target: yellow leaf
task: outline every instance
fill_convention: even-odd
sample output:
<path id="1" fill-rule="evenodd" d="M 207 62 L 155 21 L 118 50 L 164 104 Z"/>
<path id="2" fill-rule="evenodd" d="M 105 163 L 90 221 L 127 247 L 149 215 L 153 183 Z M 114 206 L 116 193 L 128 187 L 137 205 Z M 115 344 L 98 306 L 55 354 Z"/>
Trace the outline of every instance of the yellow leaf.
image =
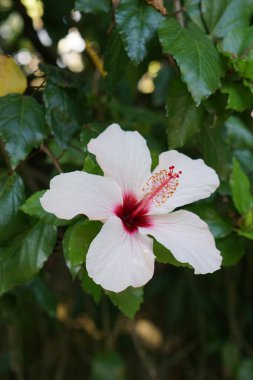
<path id="1" fill-rule="evenodd" d="M 10 93 L 22 93 L 26 90 L 27 84 L 27 80 L 20 68 L 12 58 L 0 54 L 0 96 L 6 95 Z"/>

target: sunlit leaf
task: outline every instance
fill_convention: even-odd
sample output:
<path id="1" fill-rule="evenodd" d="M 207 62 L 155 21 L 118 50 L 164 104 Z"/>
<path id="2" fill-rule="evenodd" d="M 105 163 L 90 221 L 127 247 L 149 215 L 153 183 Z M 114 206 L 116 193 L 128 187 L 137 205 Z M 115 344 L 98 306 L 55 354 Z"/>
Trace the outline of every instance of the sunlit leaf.
<path id="1" fill-rule="evenodd" d="M 106 293 L 109 297 L 114 305 L 118 307 L 128 318 L 133 319 L 136 313 L 139 309 L 141 304 L 143 301 L 143 288 L 134 288 L 130 287 L 125 290 L 119 293 L 112 292 L 107 291 Z"/>
<path id="2" fill-rule="evenodd" d="M 26 77 L 14 60 L 13 58 L 0 54 L 0 97 L 9 94 L 13 93 L 17 93 L 21 94 L 25 92 L 27 85 L 27 81 Z"/>
<path id="3" fill-rule="evenodd" d="M 67 220 L 59 219 L 55 216 L 54 215 L 47 212 L 43 209 L 40 202 L 40 198 L 44 195 L 45 191 L 46 190 L 42 190 L 35 193 L 25 201 L 25 202 L 20 208 L 22 211 L 31 216 L 33 216 L 43 221 L 47 224 L 49 224 L 57 226 L 65 225 L 71 223 Z"/>
<path id="4" fill-rule="evenodd" d="M 233 163 L 233 169 L 232 174 L 230 180 L 230 184 L 232 192 L 233 201 L 235 206 L 237 210 L 241 215 L 245 215 L 249 210 L 253 202 L 253 199 L 251 193 L 251 187 L 249 179 L 245 173 L 243 171 L 240 166 L 239 162 L 234 158 Z"/>

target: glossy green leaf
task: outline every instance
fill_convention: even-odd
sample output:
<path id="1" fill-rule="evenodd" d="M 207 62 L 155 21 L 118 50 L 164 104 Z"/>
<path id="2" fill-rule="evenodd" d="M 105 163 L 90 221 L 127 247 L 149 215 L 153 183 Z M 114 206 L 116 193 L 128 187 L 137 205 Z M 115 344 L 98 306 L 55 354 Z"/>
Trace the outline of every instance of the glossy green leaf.
<path id="1" fill-rule="evenodd" d="M 88 153 L 85 158 L 83 164 L 83 171 L 87 172 L 87 173 L 99 175 L 103 175 L 103 171 L 102 170 L 98 164 L 93 154 Z"/>
<path id="2" fill-rule="evenodd" d="M 212 35 L 216 37 L 225 37 L 229 32 L 235 28 L 248 26 L 253 10 L 252 0 L 186 0 L 184 6 L 187 13 L 193 22 L 204 31 L 207 30 Z"/>
<path id="3" fill-rule="evenodd" d="M 9 242 L 10 238 L 14 236 L 24 228 L 24 222 L 22 214 L 19 210 L 20 205 L 24 202 L 25 198 L 25 194 L 24 185 L 21 178 L 16 174 L 9 176 L 6 174 L 4 172 L 0 178 L 0 211 L 1 209 L 0 218 L 0 244 L 4 244 L 5 242 Z"/>
<path id="4" fill-rule="evenodd" d="M 23 96 L 19 94 L 11 94 L 0 98 L 0 136 L 4 142 L 5 148 L 9 156 L 9 161 L 14 169 L 22 160 L 24 160 L 34 147 L 38 147 L 46 136 L 47 132 L 45 124 L 45 120 L 43 108 L 35 99 L 29 96 Z"/>
<path id="5" fill-rule="evenodd" d="M 85 13 L 90 13 L 107 12 L 109 11 L 111 6 L 110 1 L 111 0 L 76 0 L 75 3 L 75 10 L 81 11 Z"/>
<path id="6" fill-rule="evenodd" d="M 230 184 L 232 192 L 232 196 L 234 204 L 237 210 L 241 215 L 245 215 L 249 210 L 253 202 L 252 196 L 251 193 L 251 187 L 249 179 L 245 173 L 243 171 L 240 166 L 239 162 L 234 158 L 233 163 L 233 169 L 232 174 L 230 180 Z"/>
<path id="7" fill-rule="evenodd" d="M 92 296 L 95 302 L 99 302 L 102 294 L 102 288 L 93 281 L 88 275 L 85 265 L 86 256 L 90 245 L 92 241 L 96 236 L 99 232 L 101 228 L 101 223 L 92 221 L 83 220 L 69 227 L 64 236 L 63 243 L 63 247 L 65 259 L 68 266 L 73 277 L 78 276 L 81 282 L 83 288 L 86 292 Z"/>
<path id="8" fill-rule="evenodd" d="M 218 0 L 202 0 L 201 5 L 202 14 L 209 32 L 216 37 L 223 37 L 227 35 L 230 31 L 238 27 L 248 26 L 253 12 L 253 4 L 251 0 Z"/>
<path id="9" fill-rule="evenodd" d="M 164 17 L 152 7 L 143 1 L 133 0 L 121 0 L 118 7 L 116 9 L 115 17 L 118 29 L 122 37 L 125 48 L 130 59 L 137 64 L 143 60 L 147 53 L 147 44 L 155 34 L 160 22 Z"/>
<path id="10" fill-rule="evenodd" d="M 231 109 L 238 112 L 242 112 L 251 107 L 253 103 L 253 95 L 247 87 L 243 86 L 243 84 L 239 83 L 227 83 L 222 86 L 221 91 L 221 92 L 226 94 L 228 95 L 227 108 Z"/>
<path id="11" fill-rule="evenodd" d="M 201 14 L 200 1 L 201 0 L 185 0 L 184 3 L 184 8 L 191 20 L 191 21 L 204 31 L 205 31 L 205 27 L 203 22 L 203 18 Z"/>
<path id="12" fill-rule="evenodd" d="M 17 285 L 29 279 L 37 273 L 42 267 L 44 263 L 52 252 L 56 241 L 56 231 L 55 227 L 43 224 L 42 222 L 37 222 L 32 228 L 25 231 L 12 240 L 8 246 L 4 247 L 0 247 L 0 295 Z"/>
<path id="13" fill-rule="evenodd" d="M 46 87 L 44 91 L 43 96 L 46 107 L 46 120 L 58 144 L 63 148 L 67 147 L 73 135 L 80 127 L 77 117 L 76 110 L 76 106 L 68 91 L 65 89 L 59 87 L 54 84 L 50 81 L 47 81 Z"/>
<path id="14" fill-rule="evenodd" d="M 110 91 L 112 91 L 116 88 L 120 81 L 125 70 L 127 64 L 129 60 L 125 51 L 121 36 L 120 36 L 119 32 L 115 29 L 108 40 L 105 51 L 104 60 L 104 67 L 107 73 L 106 79 L 106 83 Z"/>
<path id="15" fill-rule="evenodd" d="M 109 297 L 114 305 L 118 307 L 128 318 L 133 319 L 136 313 L 139 309 L 141 304 L 143 301 L 143 288 L 134 288 L 130 287 L 125 290 L 119 293 L 108 291 L 106 293 Z"/>
<path id="16" fill-rule="evenodd" d="M 244 254 L 245 253 L 243 244 L 242 239 L 238 239 L 237 235 L 236 234 L 232 234 L 224 238 L 216 240 L 216 245 L 217 247 L 220 251 L 223 258 L 222 262 L 222 266 L 230 266 L 235 265 L 240 261 Z"/>
<path id="17" fill-rule="evenodd" d="M 225 127 L 214 128 L 210 128 L 209 125 L 203 125 L 200 143 L 203 151 L 203 157 L 206 164 L 210 166 L 216 170 L 221 180 L 227 180 L 230 174 L 231 170 L 231 166 L 232 154 L 229 147 L 226 143 L 226 132 Z"/>
<path id="18" fill-rule="evenodd" d="M 196 214 L 207 223 L 211 232 L 215 239 L 220 238 L 222 238 L 228 235 L 232 232 L 232 226 L 228 219 L 225 219 L 221 217 L 215 209 L 213 205 L 201 204 L 193 204 L 186 207 L 188 208 L 186 209 Z"/>
<path id="19" fill-rule="evenodd" d="M 25 201 L 25 202 L 20 208 L 22 211 L 31 216 L 33 216 L 44 221 L 44 223 L 53 225 L 57 226 L 61 226 L 66 225 L 70 223 L 69 220 L 58 219 L 56 216 L 45 211 L 42 207 L 40 202 L 40 198 L 44 195 L 45 191 L 46 190 L 42 190 L 35 193 Z"/>
<path id="20" fill-rule="evenodd" d="M 233 148 L 242 149 L 249 148 L 247 149 L 253 150 L 253 133 L 246 126 L 242 120 L 236 116 L 231 116 L 225 123 L 227 140 L 228 142 Z"/>
<path id="21" fill-rule="evenodd" d="M 97 284 L 89 277 L 87 272 L 86 270 L 82 270 L 79 274 L 78 276 L 81 282 L 82 287 L 86 293 L 88 293 L 93 299 L 96 303 L 99 303 L 101 299 L 103 292 L 103 290 L 101 286 Z"/>
<path id="22" fill-rule="evenodd" d="M 241 77 L 246 78 L 253 79 L 253 27 L 244 27 L 242 28 L 234 29 L 229 33 L 226 36 L 220 45 L 220 49 L 222 53 L 226 56 L 228 56 L 233 67 L 240 75 Z"/>
<path id="23" fill-rule="evenodd" d="M 161 244 L 155 240 L 154 241 L 153 246 L 155 257 L 156 255 L 156 261 L 160 263 L 169 264 L 170 264 L 177 267 L 186 267 L 191 268 L 191 266 L 187 263 L 182 263 L 176 260 L 175 258 L 170 251 Z"/>
<path id="24" fill-rule="evenodd" d="M 65 257 L 68 263 L 72 274 L 74 275 L 80 270 L 82 265 L 85 261 L 86 257 L 90 244 L 99 232 L 101 228 L 101 224 L 99 222 L 95 222 L 86 220 L 82 220 L 69 227 L 65 234 L 66 236 L 63 242 L 64 253 Z"/>
<path id="25" fill-rule="evenodd" d="M 201 107 L 196 107 L 194 102 L 185 85 L 180 80 L 176 79 L 171 83 L 169 94 L 167 100 L 168 131 L 168 136 L 169 146 L 171 149 L 181 147 L 199 130 L 202 123 L 203 115 L 203 111 Z"/>
<path id="26" fill-rule="evenodd" d="M 181 70 L 183 82 L 185 82 L 197 105 L 203 100 L 215 92 L 220 85 L 220 79 L 223 73 L 222 65 L 218 53 L 209 37 L 202 31 L 198 28 L 192 25 L 188 30 L 184 29 L 175 19 L 168 19 L 163 22 L 159 29 L 159 37 L 164 53 L 168 54 L 172 54 Z"/>

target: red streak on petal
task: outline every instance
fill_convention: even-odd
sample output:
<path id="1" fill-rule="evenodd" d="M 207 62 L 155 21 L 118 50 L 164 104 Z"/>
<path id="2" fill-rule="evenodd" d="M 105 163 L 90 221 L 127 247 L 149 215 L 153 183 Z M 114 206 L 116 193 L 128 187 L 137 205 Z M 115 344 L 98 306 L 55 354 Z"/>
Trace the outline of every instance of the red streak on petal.
<path id="1" fill-rule="evenodd" d="M 138 227 L 150 227 L 152 224 L 151 219 L 149 215 L 147 215 L 149 209 L 148 205 L 144 205 L 144 207 L 140 207 L 142 202 L 137 200 L 137 198 L 131 193 L 129 193 L 124 195 L 123 199 L 123 203 L 116 206 L 114 212 L 122 221 L 125 230 L 129 233 L 134 233 L 138 231 Z"/>

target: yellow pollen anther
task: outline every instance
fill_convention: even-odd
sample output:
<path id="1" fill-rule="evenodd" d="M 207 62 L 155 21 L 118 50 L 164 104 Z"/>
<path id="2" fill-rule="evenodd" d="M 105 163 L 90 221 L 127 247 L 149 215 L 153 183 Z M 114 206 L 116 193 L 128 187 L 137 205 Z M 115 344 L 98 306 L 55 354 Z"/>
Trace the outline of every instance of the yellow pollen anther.
<path id="1" fill-rule="evenodd" d="M 167 202 L 168 198 L 172 197 L 177 188 L 179 184 L 179 178 L 182 173 L 181 171 L 177 172 L 174 172 L 174 166 L 170 166 L 168 171 L 165 169 L 160 170 L 160 171 L 153 174 L 147 181 L 143 190 L 145 194 L 146 199 L 152 200 L 158 207 Z"/>

